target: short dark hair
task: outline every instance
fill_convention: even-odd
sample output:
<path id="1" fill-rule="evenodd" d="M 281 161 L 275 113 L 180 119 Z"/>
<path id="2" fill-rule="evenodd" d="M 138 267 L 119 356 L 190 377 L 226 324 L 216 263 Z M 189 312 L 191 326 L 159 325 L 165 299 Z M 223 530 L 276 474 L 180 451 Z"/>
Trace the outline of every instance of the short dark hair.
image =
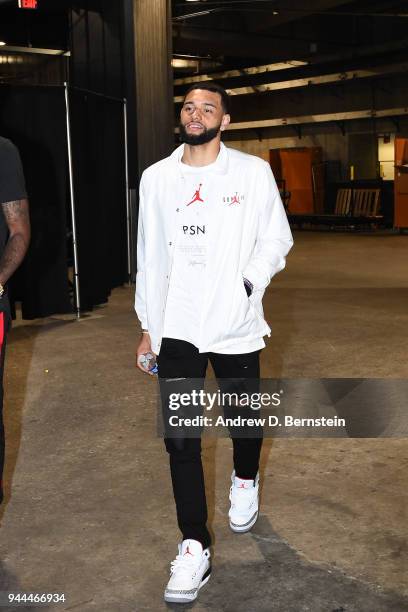
<path id="1" fill-rule="evenodd" d="M 230 98 L 228 94 L 224 88 L 216 82 L 212 81 L 195 82 L 190 86 L 185 94 L 184 100 L 190 92 L 197 89 L 210 91 L 219 94 L 221 98 L 221 103 L 225 114 L 230 114 Z"/>

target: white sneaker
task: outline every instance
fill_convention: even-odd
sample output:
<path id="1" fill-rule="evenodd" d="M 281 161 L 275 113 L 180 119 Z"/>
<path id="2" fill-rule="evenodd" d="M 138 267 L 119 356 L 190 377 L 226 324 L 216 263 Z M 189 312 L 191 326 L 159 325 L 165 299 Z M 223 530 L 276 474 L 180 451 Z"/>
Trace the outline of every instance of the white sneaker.
<path id="1" fill-rule="evenodd" d="M 230 493 L 229 498 L 231 502 L 231 506 L 229 512 L 229 521 L 230 527 L 234 532 L 243 533 L 249 531 L 255 523 L 258 517 L 259 503 L 259 472 L 254 480 L 244 480 L 237 477 L 234 470 L 231 476 L 232 485 L 230 489 Z"/>
<path id="2" fill-rule="evenodd" d="M 209 548 L 204 550 L 200 542 L 192 539 L 187 539 L 178 545 L 179 553 L 174 561 L 171 562 L 171 575 L 164 594 L 164 598 L 165 602 L 184 603 L 194 601 L 197 597 L 199 589 L 209 580 L 211 574 L 210 553 Z"/>

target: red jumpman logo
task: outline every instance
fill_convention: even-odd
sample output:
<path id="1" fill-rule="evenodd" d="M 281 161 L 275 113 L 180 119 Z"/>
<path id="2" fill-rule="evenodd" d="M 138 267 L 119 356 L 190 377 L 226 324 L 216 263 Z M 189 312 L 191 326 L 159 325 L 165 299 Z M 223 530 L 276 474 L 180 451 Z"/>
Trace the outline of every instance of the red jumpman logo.
<path id="1" fill-rule="evenodd" d="M 230 205 L 235 204 L 239 204 L 239 200 L 237 194 L 237 192 L 233 197 L 232 202 L 231 200 Z"/>
<path id="2" fill-rule="evenodd" d="M 191 554 L 189 555 L 194 556 L 189 550 L 189 545 L 187 545 L 187 548 L 185 553 L 184 554 L 184 555 Z"/>
<path id="3" fill-rule="evenodd" d="M 246 486 L 245 488 L 245 483 L 241 483 L 238 488 L 244 488 L 245 490 Z"/>
<path id="4" fill-rule="evenodd" d="M 200 192 L 202 185 L 203 184 L 199 184 L 199 186 L 197 190 L 195 192 L 193 198 L 187 205 L 188 206 L 193 203 L 197 201 L 204 202 L 204 201 L 200 196 Z"/>

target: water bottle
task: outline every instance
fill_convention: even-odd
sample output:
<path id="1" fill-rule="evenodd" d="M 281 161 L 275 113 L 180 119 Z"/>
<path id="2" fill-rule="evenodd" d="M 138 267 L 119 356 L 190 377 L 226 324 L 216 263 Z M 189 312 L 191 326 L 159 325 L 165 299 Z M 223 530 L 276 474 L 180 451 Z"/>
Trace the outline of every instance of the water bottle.
<path id="1" fill-rule="evenodd" d="M 158 372 L 158 366 L 156 360 L 156 358 L 152 353 L 148 352 L 149 353 L 142 354 L 139 358 L 139 362 L 143 368 L 144 368 L 151 374 L 157 374 Z"/>

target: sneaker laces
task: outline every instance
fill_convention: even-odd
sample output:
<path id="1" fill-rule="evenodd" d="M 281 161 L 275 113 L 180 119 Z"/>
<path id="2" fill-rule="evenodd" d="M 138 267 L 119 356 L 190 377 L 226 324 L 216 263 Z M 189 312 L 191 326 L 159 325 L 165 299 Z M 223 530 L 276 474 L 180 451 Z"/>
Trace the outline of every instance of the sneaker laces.
<path id="1" fill-rule="evenodd" d="M 171 563 L 171 568 L 170 566 L 171 575 L 176 570 L 184 570 L 191 571 L 192 566 L 198 565 L 197 560 L 193 558 L 189 558 L 185 555 L 178 554 L 175 559 Z"/>
<path id="2" fill-rule="evenodd" d="M 239 503 L 240 505 L 244 503 L 249 504 L 252 500 L 254 496 L 254 492 L 255 488 L 253 487 L 246 489 L 237 487 L 233 485 L 230 488 L 230 493 L 229 498 L 233 505 Z"/>

